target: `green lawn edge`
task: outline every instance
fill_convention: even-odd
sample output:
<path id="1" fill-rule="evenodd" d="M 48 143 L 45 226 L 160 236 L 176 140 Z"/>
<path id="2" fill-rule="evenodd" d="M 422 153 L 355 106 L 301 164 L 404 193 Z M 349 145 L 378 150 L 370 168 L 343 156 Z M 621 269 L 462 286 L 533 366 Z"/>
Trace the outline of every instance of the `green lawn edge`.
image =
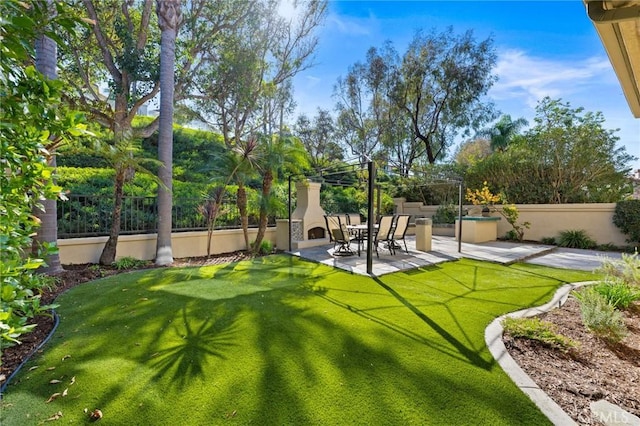
<path id="1" fill-rule="evenodd" d="M 374 278 L 356 275 L 287 255 L 274 255 L 236 263 L 196 268 L 155 269 L 113 276 L 79 286 L 58 297 L 60 326 L 41 354 L 30 360 L 7 389 L 0 413 L 1 425 L 39 424 L 61 411 L 63 423 L 89 423 L 85 410 L 102 409 L 102 424 L 200 425 L 230 422 L 244 424 L 548 424 L 548 420 L 495 363 L 484 343 L 484 329 L 493 319 L 505 313 L 546 303 L 561 284 L 594 279 L 592 273 L 524 264 L 506 266 L 466 259 Z M 49 403 L 45 402 L 55 393 L 62 394 Z"/>

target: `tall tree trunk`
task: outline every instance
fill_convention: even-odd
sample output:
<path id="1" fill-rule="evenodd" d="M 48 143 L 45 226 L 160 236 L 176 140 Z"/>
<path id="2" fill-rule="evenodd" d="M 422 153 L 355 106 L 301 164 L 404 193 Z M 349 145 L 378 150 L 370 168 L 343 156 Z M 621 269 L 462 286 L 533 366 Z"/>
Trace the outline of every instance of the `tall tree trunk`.
<path id="1" fill-rule="evenodd" d="M 250 252 L 250 245 L 248 231 L 248 225 L 247 202 L 247 198 L 246 189 L 243 182 L 238 182 L 237 199 L 237 204 L 239 211 L 245 244 L 246 250 Z"/>
<path id="2" fill-rule="evenodd" d="M 112 214 L 112 219 L 109 237 L 104 247 L 100 257 L 99 262 L 102 265 L 111 265 L 115 260 L 117 246 L 121 225 L 121 214 L 123 198 L 123 192 L 126 170 L 126 169 L 119 168 L 121 169 L 116 170 L 116 175 L 114 189 L 114 206 Z"/>
<path id="3" fill-rule="evenodd" d="M 255 242 L 253 248 L 254 252 L 259 252 L 261 243 L 264 238 L 267 226 L 268 220 L 268 200 L 270 193 L 273 180 L 273 175 L 271 171 L 266 171 L 263 178 L 262 189 L 262 201 L 260 209 L 259 226 Z"/>
<path id="4" fill-rule="evenodd" d="M 173 144 L 173 129 L 175 45 L 177 29 L 181 19 L 180 0 L 156 0 L 156 7 L 159 26 L 161 30 L 160 86 L 160 106 L 158 152 L 159 159 L 162 164 L 159 169 L 159 178 L 162 183 L 158 188 L 158 231 L 155 264 L 162 266 L 173 263 L 173 257 L 171 241 L 172 219 L 172 166 Z"/>
<path id="5" fill-rule="evenodd" d="M 35 207 L 33 212 L 35 216 L 39 218 L 41 222 L 38 232 L 34 239 L 34 251 L 37 251 L 43 244 L 54 245 L 57 243 L 58 228 L 57 223 L 57 199 L 48 199 L 41 202 L 42 208 Z M 36 56 L 36 68 L 49 79 L 57 79 L 57 46 L 55 41 L 43 34 L 37 39 L 35 44 Z M 46 265 L 40 268 L 41 272 L 49 274 L 56 274 L 62 272 L 63 269 L 60 262 L 59 252 L 57 250 L 44 258 Z M 51 151 L 48 160 L 48 167 L 56 168 L 56 161 L 55 152 Z M 52 0 L 46 0 L 47 8 L 54 14 L 55 10 L 52 6 Z"/>

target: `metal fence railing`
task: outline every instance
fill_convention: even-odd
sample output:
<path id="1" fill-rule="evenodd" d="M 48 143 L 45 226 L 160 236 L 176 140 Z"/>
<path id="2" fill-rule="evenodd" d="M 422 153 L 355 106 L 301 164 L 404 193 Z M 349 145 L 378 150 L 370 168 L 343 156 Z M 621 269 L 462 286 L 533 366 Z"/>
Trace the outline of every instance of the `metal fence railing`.
<path id="1" fill-rule="evenodd" d="M 67 196 L 68 200 L 57 202 L 58 228 L 58 238 L 71 238 L 109 235 L 112 220 L 114 201 L 112 197 L 89 195 L 78 195 L 72 194 Z M 131 234 L 152 233 L 157 232 L 157 197 L 146 197 L 124 196 L 121 214 L 121 235 Z M 207 230 L 207 221 L 200 208 L 205 204 L 205 199 L 189 198 L 173 199 L 172 225 L 174 232 L 201 230 Z M 215 229 L 233 229 L 241 227 L 241 221 L 235 198 L 227 198 L 222 202 L 215 224 Z M 258 218 L 254 215 L 249 215 L 249 226 L 255 228 L 258 224 Z M 269 218 L 269 225 L 275 224 L 275 218 Z"/>

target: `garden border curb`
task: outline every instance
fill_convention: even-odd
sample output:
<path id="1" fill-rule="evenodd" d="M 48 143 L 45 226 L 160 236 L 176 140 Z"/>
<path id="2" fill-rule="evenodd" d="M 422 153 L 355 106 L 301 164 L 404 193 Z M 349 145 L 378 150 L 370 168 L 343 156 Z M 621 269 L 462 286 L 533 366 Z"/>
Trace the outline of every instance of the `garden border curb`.
<path id="1" fill-rule="evenodd" d="M 554 425 L 576 425 L 577 423 L 531 379 L 509 354 L 502 340 L 503 331 L 502 320 L 507 317 L 518 318 L 530 317 L 544 313 L 561 306 L 566 302 L 571 291 L 586 285 L 594 284 L 598 281 L 588 281 L 562 285 L 556 292 L 551 301 L 540 306 L 525 309 L 503 315 L 493 320 L 485 330 L 485 342 L 493 357 L 516 385 L 528 396 Z"/>
<path id="2" fill-rule="evenodd" d="M 50 341 L 58 327 L 59 323 L 59 317 L 54 309 L 52 309 L 51 312 L 54 320 L 54 324 L 52 329 L 46 337 L 37 347 L 32 350 L 4 382 L 0 387 L 0 400 L 2 400 L 8 386 L 12 380 L 20 371 L 25 364 L 30 361 L 33 356 L 46 344 Z"/>

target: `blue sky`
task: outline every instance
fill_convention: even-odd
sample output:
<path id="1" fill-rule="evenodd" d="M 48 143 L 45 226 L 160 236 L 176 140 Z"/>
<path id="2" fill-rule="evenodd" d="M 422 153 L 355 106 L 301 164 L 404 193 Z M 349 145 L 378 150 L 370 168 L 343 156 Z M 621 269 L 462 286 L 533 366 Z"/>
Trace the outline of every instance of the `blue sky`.
<path id="1" fill-rule="evenodd" d="M 294 81 L 297 112 L 313 116 L 318 108 L 333 110 L 334 102 L 332 95 L 337 78 L 346 74 L 350 65 L 364 60 L 367 49 L 372 46 L 380 47 L 388 39 L 402 55 L 417 29 L 441 31 L 451 25 L 456 33 L 472 29 L 477 41 L 492 36 L 498 59 L 494 73 L 500 78 L 488 94 L 501 112 L 510 114 L 514 118 L 523 117 L 532 122 L 536 102 L 545 96 L 562 99 L 575 107 L 583 107 L 588 111 L 602 111 L 606 120 L 606 128 L 619 129 L 620 145 L 624 145 L 630 154 L 640 158 L 640 120 L 633 117 L 594 27 L 588 18 L 581 0 L 558 1 L 330 1 L 326 24 L 318 31 L 319 42 L 315 60 L 315 66 L 299 74 Z M 632 163 L 634 169 L 640 168 L 640 159 Z"/>

